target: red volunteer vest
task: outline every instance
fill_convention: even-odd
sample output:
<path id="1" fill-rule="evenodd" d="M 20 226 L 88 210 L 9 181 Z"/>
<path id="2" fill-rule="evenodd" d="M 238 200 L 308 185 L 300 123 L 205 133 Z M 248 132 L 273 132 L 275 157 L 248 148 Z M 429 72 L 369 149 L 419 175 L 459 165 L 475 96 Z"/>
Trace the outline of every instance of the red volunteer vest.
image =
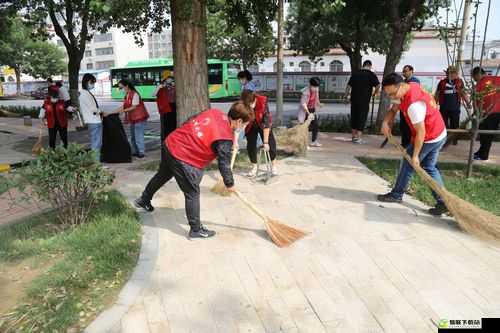
<path id="1" fill-rule="evenodd" d="M 132 123 L 132 124 L 141 122 L 147 120 L 149 117 L 149 115 L 142 100 L 139 95 L 139 105 L 133 110 L 126 113 L 125 118 L 127 122 Z M 135 93 L 135 92 L 131 91 L 126 95 L 123 103 L 123 107 L 124 109 L 128 108 L 132 106 L 133 97 Z"/>
<path id="2" fill-rule="evenodd" d="M 444 103 L 444 91 L 446 88 L 446 84 L 448 81 L 447 77 L 443 79 L 438 83 L 438 87 L 439 103 L 442 104 Z M 458 79 L 453 80 L 453 82 L 455 86 L 458 93 L 458 97 L 460 100 L 460 94 L 462 93 L 463 87 L 463 82 L 461 79 L 457 78 Z"/>
<path id="3" fill-rule="evenodd" d="M 157 96 L 156 94 L 157 99 L 156 100 L 158 108 L 158 111 L 160 115 L 168 113 L 172 111 L 171 107 L 170 106 L 170 100 L 169 95 L 167 91 L 167 88 L 163 87 L 158 90 Z"/>
<path id="4" fill-rule="evenodd" d="M 309 91 L 309 99 L 307 105 L 309 110 L 310 109 L 315 109 L 316 105 L 316 92 L 311 89 Z"/>
<path id="5" fill-rule="evenodd" d="M 187 121 L 179 128 L 174 131 L 165 139 L 165 143 L 173 157 L 190 165 L 200 169 L 204 168 L 217 157 L 212 149 L 212 145 L 215 141 L 222 140 L 233 141 L 233 132 L 230 126 L 227 115 L 217 109 L 208 109 L 195 117 Z"/>
<path id="6" fill-rule="evenodd" d="M 426 133 L 425 136 L 424 141 L 429 141 L 437 138 L 445 129 L 445 125 L 434 99 L 417 83 L 409 83 L 410 89 L 402 99 L 400 106 L 400 110 L 405 118 L 411 130 L 411 141 L 414 141 L 416 134 L 415 129 L 408 115 L 408 109 L 410 105 L 418 101 L 425 102 L 426 106 L 426 115 L 424 120 Z"/>
<path id="7" fill-rule="evenodd" d="M 260 95 L 256 95 L 256 104 L 254 108 L 255 121 L 260 128 L 263 128 L 263 119 L 266 109 L 267 101 L 267 97 L 265 96 Z M 254 122 L 250 122 L 247 126 L 245 130 L 248 133 L 251 129 L 254 124 Z M 270 119 L 270 128 L 272 124 L 272 119 L 271 114 L 269 115 Z"/>
<path id="8" fill-rule="evenodd" d="M 479 100 L 482 98 L 483 105 L 481 110 L 489 114 L 494 113 L 500 113 L 500 76 L 486 76 L 481 79 L 476 87 L 476 92 L 477 90 Z"/>
<path id="9" fill-rule="evenodd" d="M 56 113 L 57 115 L 57 119 L 59 126 L 63 128 L 67 127 L 68 123 L 66 113 L 64 106 L 64 101 L 60 100 L 59 99 L 56 103 L 55 111 L 53 105 L 50 100 L 50 96 L 44 100 L 43 108 L 45 109 L 45 116 L 47 120 L 47 128 L 54 128 L 56 120 Z"/>

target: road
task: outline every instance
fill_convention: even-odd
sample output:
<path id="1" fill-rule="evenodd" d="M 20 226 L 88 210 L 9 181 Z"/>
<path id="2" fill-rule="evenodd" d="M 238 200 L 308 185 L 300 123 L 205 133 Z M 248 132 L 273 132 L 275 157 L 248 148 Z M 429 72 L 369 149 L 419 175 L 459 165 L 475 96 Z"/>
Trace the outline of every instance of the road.
<path id="1" fill-rule="evenodd" d="M 350 109 L 349 104 L 325 104 L 321 111 L 322 114 L 334 115 L 337 114 L 348 114 Z M 0 106 L 6 105 L 32 107 L 37 107 L 41 106 L 42 102 L 41 100 L 0 100 Z M 98 102 L 101 109 L 105 112 L 110 112 L 117 108 L 121 103 L 121 102 L 108 99 L 104 99 L 98 98 Z M 296 117 L 298 105 L 298 102 L 286 102 L 284 105 L 284 118 L 288 119 Z M 146 102 L 146 107 L 151 116 L 150 121 L 158 120 L 158 116 L 156 102 Z M 232 102 L 211 102 L 212 107 L 218 108 L 222 110 L 228 110 Z M 270 102 L 269 106 L 272 113 L 275 113 L 276 106 L 276 102 Z"/>

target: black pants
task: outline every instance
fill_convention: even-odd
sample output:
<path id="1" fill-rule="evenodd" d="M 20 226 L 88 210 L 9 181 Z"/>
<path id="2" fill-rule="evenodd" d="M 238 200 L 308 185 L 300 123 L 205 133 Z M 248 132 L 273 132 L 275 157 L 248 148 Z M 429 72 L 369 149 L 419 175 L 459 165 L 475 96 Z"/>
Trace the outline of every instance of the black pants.
<path id="1" fill-rule="evenodd" d="M 456 129 L 459 128 L 460 122 L 460 109 L 456 110 L 449 110 L 442 108 L 440 108 L 440 112 L 444 121 L 446 128 L 452 129 Z"/>
<path id="2" fill-rule="evenodd" d="M 400 112 L 400 123 L 399 123 L 401 135 L 401 144 L 405 149 L 411 142 L 411 131 L 409 126 L 406 121 L 406 119 Z"/>
<path id="3" fill-rule="evenodd" d="M 495 135 L 487 134 L 480 134 L 479 139 L 480 137 L 480 147 L 478 151 L 477 150 L 477 155 L 483 159 L 489 159 L 489 154 L 493 139 L 494 139 Z M 479 125 L 479 129 L 484 130 L 498 130 L 500 123 L 500 113 L 493 113 L 483 120 Z"/>
<path id="4" fill-rule="evenodd" d="M 203 175 L 203 170 L 194 167 L 174 158 L 163 143 L 162 149 L 164 149 L 164 158 L 162 158 L 159 169 L 147 185 L 142 195 L 142 199 L 149 202 L 160 188 L 174 176 L 178 185 L 184 194 L 186 215 L 190 226 L 193 231 L 198 231 L 201 225 L 200 218 L 200 185 Z"/>
<path id="5" fill-rule="evenodd" d="M 312 121 L 309 126 L 309 129 L 312 133 L 312 142 L 315 142 L 317 139 L 319 131 L 319 124 L 316 114 L 313 121 L 312 119 Z M 315 109 L 309 109 L 309 112 L 314 114 L 315 113 Z M 307 113 L 306 117 L 306 121 L 309 115 Z"/>
<path id="6" fill-rule="evenodd" d="M 264 136 L 263 131 L 260 127 L 254 124 L 251 130 L 246 134 L 247 144 L 247 150 L 251 163 L 256 164 L 257 162 L 257 143 L 258 133 L 264 141 Z M 270 130 L 269 137 L 270 155 L 271 161 L 274 161 L 276 157 L 276 142 L 271 128 Z"/>
<path id="7" fill-rule="evenodd" d="M 64 146 L 64 148 L 67 148 L 68 143 L 67 136 L 67 128 L 65 127 L 61 127 L 56 123 L 54 127 L 48 129 L 49 135 L 49 146 L 53 149 L 55 149 L 56 143 L 56 134 L 59 133 L 60 138 Z"/>
<path id="8" fill-rule="evenodd" d="M 161 114 L 160 117 L 161 124 L 160 127 L 160 135 L 162 144 L 163 144 L 166 138 L 171 133 L 176 129 L 176 124 L 177 118 L 175 109 L 172 109 L 172 111 L 164 114 Z M 164 151 L 162 148 L 161 153 L 162 158 L 163 160 Z"/>
<path id="9" fill-rule="evenodd" d="M 365 101 L 361 101 L 351 101 L 351 129 L 360 131 L 364 131 L 369 111 L 370 100 Z"/>

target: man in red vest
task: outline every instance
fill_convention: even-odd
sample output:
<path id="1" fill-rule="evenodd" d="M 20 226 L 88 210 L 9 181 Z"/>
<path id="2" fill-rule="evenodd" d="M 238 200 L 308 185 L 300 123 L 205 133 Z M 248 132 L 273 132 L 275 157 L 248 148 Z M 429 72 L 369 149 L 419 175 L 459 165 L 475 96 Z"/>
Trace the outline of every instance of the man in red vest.
<path id="1" fill-rule="evenodd" d="M 167 182 L 174 177 L 184 194 L 186 214 L 190 227 L 189 238 L 206 238 L 214 236 L 215 232 L 207 229 L 200 223 L 200 183 L 202 179 L 204 168 L 217 158 L 220 172 L 228 191 L 234 191 L 234 182 L 230 164 L 233 147 L 234 131 L 244 128 L 251 118 L 252 113 L 248 106 L 241 102 L 236 102 L 231 107 L 227 115 L 217 109 L 209 109 L 193 117 L 169 135 L 164 142 L 164 156 L 157 172 L 147 185 L 140 198 L 135 201 L 135 205 L 148 211 L 154 211 L 151 201 L 155 193 Z"/>
<path id="2" fill-rule="evenodd" d="M 411 137 L 411 143 L 407 148 L 407 153 L 411 156 L 413 164 L 419 165 L 439 184 L 443 187 L 443 182 L 438 168 L 436 167 L 440 151 L 446 141 L 447 133 L 445 125 L 434 99 L 417 83 L 405 83 L 400 75 L 396 73 L 391 73 L 384 78 L 382 84 L 384 90 L 391 99 L 400 101 L 400 111 L 410 127 Z M 414 173 L 412 166 L 404 159 L 394 187 L 390 193 L 376 196 L 378 200 L 384 202 L 402 202 L 403 195 Z M 382 126 L 382 133 L 388 138 L 391 134 L 390 124 L 392 124 L 397 112 L 393 107 L 384 119 Z M 434 191 L 433 195 L 437 202 L 436 207 L 429 209 L 430 214 L 438 216 L 448 211 L 443 201 Z"/>
<path id="3" fill-rule="evenodd" d="M 485 71 L 480 67 L 475 67 L 472 72 L 473 79 L 477 82 L 475 104 L 476 102 L 476 107 L 481 108 L 482 113 L 487 116 L 480 124 L 479 129 L 486 130 L 498 130 L 500 123 L 500 76 L 494 76 L 486 75 Z M 490 150 L 494 136 L 490 134 L 480 134 L 480 148 L 474 155 L 474 160 L 488 160 Z"/>

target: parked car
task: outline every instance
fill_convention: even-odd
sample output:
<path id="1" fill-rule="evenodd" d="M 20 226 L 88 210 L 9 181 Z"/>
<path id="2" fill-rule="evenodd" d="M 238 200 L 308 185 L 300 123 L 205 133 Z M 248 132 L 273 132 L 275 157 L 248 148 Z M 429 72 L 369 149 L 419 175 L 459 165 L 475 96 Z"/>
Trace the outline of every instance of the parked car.
<path id="1" fill-rule="evenodd" d="M 40 87 L 42 88 L 38 88 L 30 92 L 30 96 L 35 99 L 45 99 L 47 95 L 48 89 L 47 91 L 47 87 Z"/>

